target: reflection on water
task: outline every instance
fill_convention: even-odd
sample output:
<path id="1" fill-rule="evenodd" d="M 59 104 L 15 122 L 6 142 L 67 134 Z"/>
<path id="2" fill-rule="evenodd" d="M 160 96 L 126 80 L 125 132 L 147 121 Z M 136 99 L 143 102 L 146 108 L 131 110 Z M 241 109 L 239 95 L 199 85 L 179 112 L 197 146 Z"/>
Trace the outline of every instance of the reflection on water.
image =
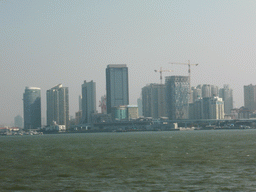
<path id="1" fill-rule="evenodd" d="M 256 147 L 256 130 L 231 130 L 227 131 L 200 131 L 164 132 L 107 133 L 71 134 L 27 136 L 20 136 L 0 137 L 0 151 L 1 155 L 0 162 L 0 187 L 2 191 L 98 191 L 204 191 L 256 191 L 256 163 L 255 153 Z"/>

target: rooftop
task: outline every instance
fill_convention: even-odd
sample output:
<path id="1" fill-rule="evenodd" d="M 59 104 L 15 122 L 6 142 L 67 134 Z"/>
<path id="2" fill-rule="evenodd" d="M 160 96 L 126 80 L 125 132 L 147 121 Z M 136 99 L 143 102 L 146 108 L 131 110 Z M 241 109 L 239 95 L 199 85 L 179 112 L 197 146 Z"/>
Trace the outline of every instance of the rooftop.
<path id="1" fill-rule="evenodd" d="M 125 64 L 110 64 L 106 67 L 111 68 L 123 68 L 128 66 Z"/>

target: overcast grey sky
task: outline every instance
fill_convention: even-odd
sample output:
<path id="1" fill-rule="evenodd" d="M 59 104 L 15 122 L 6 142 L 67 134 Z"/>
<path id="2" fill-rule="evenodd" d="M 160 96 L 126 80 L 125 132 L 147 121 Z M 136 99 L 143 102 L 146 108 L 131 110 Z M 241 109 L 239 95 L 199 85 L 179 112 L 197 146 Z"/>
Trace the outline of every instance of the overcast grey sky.
<path id="1" fill-rule="evenodd" d="M 9 125 L 17 114 L 23 115 L 23 104 L 22 99 L 25 86 L 41 87 L 42 91 L 42 116 L 46 117 L 46 90 L 60 83 L 69 88 L 70 94 L 70 115 L 73 116 L 78 109 L 78 97 L 81 93 L 81 85 L 84 80 L 96 82 L 97 92 L 97 101 L 105 92 L 105 69 L 108 64 L 127 64 L 129 71 L 130 104 L 136 104 L 136 100 L 140 95 L 142 87 L 149 83 L 159 83 L 159 74 L 154 72 L 154 69 L 170 69 L 174 71 L 163 75 L 187 75 L 187 66 L 170 65 L 169 62 L 184 62 L 199 63 L 197 67 L 192 67 L 192 86 L 199 84 L 213 84 L 221 87 L 225 84 L 229 84 L 234 91 L 235 106 L 239 107 L 243 105 L 243 85 L 256 84 L 255 72 L 256 50 L 255 46 L 256 40 L 256 1 L 252 0 L 133 0 L 126 1 L 118 0 L 92 0 L 88 1 L 52 0 L 31 0 L 13 1 L 1 0 L 0 5 L 0 39 L 1 43 L 0 50 L 0 77 L 1 83 L 0 90 L 1 94 L 0 101 L 0 125 Z"/>

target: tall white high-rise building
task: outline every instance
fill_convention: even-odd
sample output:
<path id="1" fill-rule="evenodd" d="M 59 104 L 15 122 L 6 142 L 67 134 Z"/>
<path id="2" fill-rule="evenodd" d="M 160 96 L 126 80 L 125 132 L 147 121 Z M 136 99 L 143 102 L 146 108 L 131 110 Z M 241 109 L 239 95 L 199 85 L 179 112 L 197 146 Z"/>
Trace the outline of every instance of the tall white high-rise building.
<path id="1" fill-rule="evenodd" d="M 68 87 L 62 87 L 62 84 L 59 84 L 46 91 L 47 103 L 47 125 L 53 125 L 55 121 L 58 125 L 65 125 L 67 130 L 69 127 L 69 98 Z"/>

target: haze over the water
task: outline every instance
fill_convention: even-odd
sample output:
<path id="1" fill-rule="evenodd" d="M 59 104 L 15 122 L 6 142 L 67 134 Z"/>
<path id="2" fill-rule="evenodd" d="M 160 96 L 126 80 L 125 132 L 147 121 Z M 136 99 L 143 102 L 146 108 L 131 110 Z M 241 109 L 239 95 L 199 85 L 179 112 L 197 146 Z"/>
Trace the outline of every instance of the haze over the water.
<path id="1" fill-rule="evenodd" d="M 0 34 L 0 85 L 0 125 L 7 125 L 11 123 L 16 115 L 23 115 L 23 104 L 22 97 L 26 86 L 40 87 L 42 91 L 42 117 L 46 117 L 46 90 L 60 83 L 69 88 L 70 106 L 70 115 L 73 116 L 78 109 L 78 97 L 81 93 L 81 85 L 84 80 L 96 82 L 97 100 L 105 93 L 105 69 L 108 64 L 127 64 L 129 71 L 130 104 L 136 104 L 136 100 L 140 96 L 141 88 L 149 83 L 159 83 L 159 74 L 153 71 L 157 68 L 170 69 L 174 71 L 163 75 L 187 75 L 187 66 L 170 65 L 169 62 L 183 62 L 200 63 L 192 68 L 192 87 L 201 84 L 213 84 L 221 87 L 225 84 L 229 84 L 234 91 L 234 106 L 239 107 L 244 105 L 243 85 L 256 84 L 255 72 L 256 68 L 256 34 L 256 0 L 211 0 L 207 1 L 203 0 L 186 1 L 174 0 L 132 0 L 128 1 L 112 0 L 92 0 L 71 1 L 67 0 L 43 1 L 24 0 L 20 1 L 8 1 L 2 0 L 0 4 L 1 29 Z"/>

